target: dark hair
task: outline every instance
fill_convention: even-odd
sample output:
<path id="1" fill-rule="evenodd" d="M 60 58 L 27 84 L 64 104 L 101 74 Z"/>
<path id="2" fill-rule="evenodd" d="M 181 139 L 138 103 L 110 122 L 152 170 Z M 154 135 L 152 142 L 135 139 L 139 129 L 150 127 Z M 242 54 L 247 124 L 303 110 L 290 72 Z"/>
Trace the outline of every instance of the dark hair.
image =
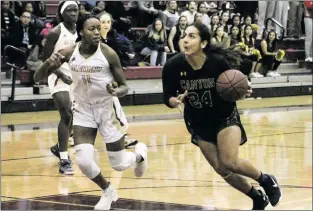
<path id="1" fill-rule="evenodd" d="M 241 41 L 241 27 L 239 26 L 232 25 L 230 29 L 231 39 L 238 40 L 236 41 Z M 237 27 L 239 31 L 237 37 L 238 38 L 234 38 L 232 35 L 232 31 L 234 27 Z"/>
<path id="2" fill-rule="evenodd" d="M 276 31 L 272 29 L 272 31 L 271 29 L 269 33 L 268 31 L 268 33 L 265 40 L 268 45 L 269 43 L 269 37 L 270 33 L 274 33 L 275 34 L 275 38 L 272 43 L 272 46 L 274 50 L 276 50 L 277 36 L 276 32 L 274 32 Z"/>
<path id="3" fill-rule="evenodd" d="M 205 1 L 202 1 L 198 3 L 197 11 L 199 12 L 200 7 L 203 3 L 206 7 Z"/>
<path id="4" fill-rule="evenodd" d="M 239 19 L 239 27 L 240 25 L 240 16 L 236 14 L 236 16 L 235 14 L 232 18 L 232 26 L 234 22 L 234 20 L 237 16 Z"/>
<path id="5" fill-rule="evenodd" d="M 82 39 L 82 37 L 80 33 L 83 30 L 85 22 L 89 19 L 94 18 L 99 20 L 100 19 L 95 16 L 90 14 L 85 14 L 81 16 L 80 17 L 77 22 L 76 26 L 77 32 L 78 37 L 76 41 L 81 41 Z"/>
<path id="6" fill-rule="evenodd" d="M 208 27 L 205 25 L 201 23 L 194 23 L 189 26 L 193 26 L 199 31 L 199 35 L 202 41 L 206 40 L 208 43 L 204 49 L 202 50 L 207 54 L 212 53 L 217 58 L 225 60 L 231 68 L 239 68 L 241 65 L 242 60 L 239 54 L 236 52 L 230 49 L 226 49 L 218 46 L 212 45 L 211 44 L 211 40 L 212 36 Z"/>

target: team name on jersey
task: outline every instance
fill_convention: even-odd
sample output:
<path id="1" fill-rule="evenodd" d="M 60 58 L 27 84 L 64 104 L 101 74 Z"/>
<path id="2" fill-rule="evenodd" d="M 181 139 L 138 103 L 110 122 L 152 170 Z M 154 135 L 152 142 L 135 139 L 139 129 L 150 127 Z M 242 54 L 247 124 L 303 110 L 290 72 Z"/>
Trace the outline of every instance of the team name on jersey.
<path id="1" fill-rule="evenodd" d="M 66 40 L 64 41 L 64 45 L 68 46 L 66 45 L 71 45 L 75 44 L 75 40 Z"/>
<path id="2" fill-rule="evenodd" d="M 77 72 L 81 72 L 94 73 L 101 72 L 102 69 L 103 71 L 103 67 L 90 66 L 84 65 L 70 65 L 72 71 Z"/>
<path id="3" fill-rule="evenodd" d="M 196 90 L 207 89 L 215 87 L 215 82 L 214 78 L 208 78 L 206 79 L 187 80 L 180 80 L 180 84 L 182 89 L 185 90 Z"/>

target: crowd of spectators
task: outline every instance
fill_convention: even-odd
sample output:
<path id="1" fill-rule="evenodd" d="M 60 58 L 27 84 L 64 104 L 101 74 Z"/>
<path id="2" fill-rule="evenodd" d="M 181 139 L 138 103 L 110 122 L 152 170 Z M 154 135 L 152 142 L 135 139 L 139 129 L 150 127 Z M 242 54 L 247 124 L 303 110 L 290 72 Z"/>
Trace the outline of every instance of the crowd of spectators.
<path id="1" fill-rule="evenodd" d="M 185 28 L 193 22 L 203 22 L 212 32 L 212 43 L 225 48 L 230 48 L 240 53 L 242 57 L 249 60 L 253 63 L 252 68 L 247 74 L 251 77 L 274 77 L 280 75 L 276 71 L 284 56 L 284 52 L 277 47 L 277 41 L 283 38 L 296 39 L 305 37 L 306 62 L 312 62 L 312 5 L 297 1 L 236 1 L 232 2 L 228 1 L 133 1 L 125 2 L 117 1 L 79 1 L 79 15 L 90 14 L 98 15 L 107 12 L 108 16 L 102 16 L 101 21 L 102 25 L 101 34 L 103 40 L 119 54 L 123 66 L 145 65 L 158 66 L 163 66 L 168 57 L 182 51 L 182 44 L 180 40 Z M 20 1 L 1 1 L 1 53 L 6 45 L 12 45 L 26 52 L 28 69 L 34 70 L 41 61 L 42 48 L 49 30 L 58 24 L 58 17 L 47 19 L 47 4 L 43 1 L 24 2 Z M 273 18 L 285 28 L 285 35 L 279 25 L 269 21 L 267 26 L 268 32 L 263 33 L 267 18 Z M 144 28 L 140 35 L 132 32 L 134 27 Z"/>

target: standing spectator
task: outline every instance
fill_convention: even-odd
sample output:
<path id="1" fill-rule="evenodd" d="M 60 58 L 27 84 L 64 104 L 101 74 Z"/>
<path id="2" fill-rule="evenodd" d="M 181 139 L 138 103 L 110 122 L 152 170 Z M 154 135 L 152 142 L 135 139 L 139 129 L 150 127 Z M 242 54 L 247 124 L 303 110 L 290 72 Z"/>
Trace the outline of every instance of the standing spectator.
<path id="1" fill-rule="evenodd" d="M 181 13 L 183 14 L 180 15 L 186 16 L 188 21 L 188 24 L 192 24 L 194 22 L 194 18 L 197 12 L 197 5 L 195 1 L 190 1 L 187 6 L 188 10 L 187 10 Z"/>
<path id="2" fill-rule="evenodd" d="M 14 15 L 12 11 L 10 9 L 10 2 L 8 1 L 2 1 L 1 4 L 1 44 L 2 42 L 1 48 L 1 52 L 2 52 L 7 43 L 9 34 L 9 32 L 14 25 L 16 24 Z"/>
<path id="3" fill-rule="evenodd" d="M 265 25 L 265 21 L 269 18 L 273 18 L 274 16 L 275 5 L 275 1 L 259 1 L 258 3 L 259 9 L 259 13 L 258 22 L 257 24 L 259 27 L 257 38 L 259 40 L 263 39 L 263 31 L 265 27 L 270 27 L 271 23 L 271 21 L 269 21 L 269 25 L 267 26 L 263 26 Z"/>
<path id="4" fill-rule="evenodd" d="M 175 1 L 168 1 L 166 5 L 167 6 L 165 11 L 163 12 L 164 16 L 164 20 L 163 21 L 165 25 L 167 31 L 171 30 L 178 22 L 179 18 L 179 15 L 177 11 L 177 2 Z"/>
<path id="5" fill-rule="evenodd" d="M 46 18 L 47 14 L 47 7 L 45 2 L 43 1 L 35 1 L 33 2 L 33 6 L 34 12 L 33 10 L 34 15 L 38 17 L 39 18 Z"/>
<path id="6" fill-rule="evenodd" d="M 117 32 L 125 35 L 129 30 L 131 27 L 131 20 L 127 18 L 126 10 L 122 1 L 110 1 L 106 2 L 106 12 L 107 12 L 112 15 L 113 21 L 113 28 L 116 29 Z"/>
<path id="7" fill-rule="evenodd" d="M 290 9 L 289 8 L 288 19 L 289 20 L 288 25 L 289 30 L 288 33 L 288 37 L 297 38 L 298 38 L 302 35 L 301 32 L 301 24 L 303 13 L 303 5 L 301 2 L 297 1 L 289 1 Z"/>
<path id="8" fill-rule="evenodd" d="M 305 61 L 307 62 L 311 62 L 313 61 L 312 56 L 313 58 L 312 47 L 313 49 L 312 40 L 312 36 L 313 16 L 313 8 L 312 1 L 305 1 L 304 14 L 305 32 L 306 35 L 305 40 L 305 57 L 306 57 Z"/>
<path id="9" fill-rule="evenodd" d="M 287 29 L 287 23 L 288 13 L 288 9 L 289 5 L 288 1 L 275 1 L 275 11 L 274 16 L 277 21 L 282 25 L 284 29 Z M 275 23 L 275 27 L 276 33 L 278 38 L 287 36 L 285 35 L 287 34 L 282 34 L 282 32 L 281 28 L 277 25 Z M 284 32 L 286 33 L 287 30 Z"/>
<path id="10" fill-rule="evenodd" d="M 165 28 L 162 22 L 158 17 L 153 23 L 152 26 L 151 30 L 146 34 L 144 38 L 145 46 L 140 53 L 141 55 L 146 56 L 150 55 L 150 65 L 152 66 L 156 66 L 157 59 L 159 54 L 161 55 L 161 63 L 162 67 L 165 64 L 167 55 L 166 53 L 170 51 L 168 47 L 167 46 L 167 36 Z"/>

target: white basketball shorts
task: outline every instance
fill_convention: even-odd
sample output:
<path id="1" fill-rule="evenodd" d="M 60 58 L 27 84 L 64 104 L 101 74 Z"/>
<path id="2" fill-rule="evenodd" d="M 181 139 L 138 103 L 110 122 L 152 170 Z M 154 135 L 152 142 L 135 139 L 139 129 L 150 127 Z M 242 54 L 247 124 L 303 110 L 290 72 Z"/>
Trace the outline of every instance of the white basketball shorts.
<path id="1" fill-rule="evenodd" d="M 99 129 L 99 133 L 100 132 L 104 139 L 105 143 L 110 143 L 115 142 L 122 138 L 126 134 L 127 122 L 123 122 L 123 117 L 119 116 L 121 113 L 116 111 L 113 99 L 109 99 L 105 102 L 100 104 L 86 104 L 79 102 L 75 101 L 75 108 L 73 114 L 73 125 Z"/>

